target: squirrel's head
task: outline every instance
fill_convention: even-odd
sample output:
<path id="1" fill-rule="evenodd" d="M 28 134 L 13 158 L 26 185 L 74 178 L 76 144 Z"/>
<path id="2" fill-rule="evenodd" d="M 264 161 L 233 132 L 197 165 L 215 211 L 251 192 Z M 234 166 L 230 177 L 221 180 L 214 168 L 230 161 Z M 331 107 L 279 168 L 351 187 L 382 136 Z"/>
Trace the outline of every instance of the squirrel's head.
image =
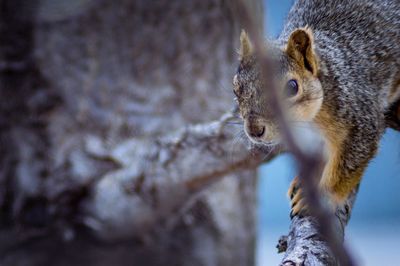
<path id="1" fill-rule="evenodd" d="M 272 44 L 268 46 L 268 51 L 273 59 L 275 72 L 272 76 L 282 98 L 288 114 L 288 118 L 292 123 L 308 122 L 312 121 L 321 107 L 323 94 L 321 84 L 318 78 L 318 59 L 313 46 L 313 36 L 311 30 L 307 28 L 301 28 L 292 32 L 284 47 Z M 246 33 L 243 30 L 240 37 L 240 64 L 233 81 L 234 91 L 239 107 L 240 114 L 244 122 L 244 129 L 247 135 L 253 143 L 266 144 L 274 144 L 279 142 L 279 130 L 277 124 L 272 118 L 272 111 L 267 104 L 266 95 L 266 91 L 270 88 L 264 87 L 259 76 L 260 73 L 257 61 L 252 51 L 252 45 Z"/>

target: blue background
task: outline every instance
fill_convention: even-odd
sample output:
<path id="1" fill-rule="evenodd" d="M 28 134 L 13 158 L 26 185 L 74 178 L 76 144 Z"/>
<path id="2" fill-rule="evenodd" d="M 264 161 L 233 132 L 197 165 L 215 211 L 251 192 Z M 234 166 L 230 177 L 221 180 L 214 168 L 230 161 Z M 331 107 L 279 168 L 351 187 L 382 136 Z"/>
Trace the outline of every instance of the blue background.
<path id="1" fill-rule="evenodd" d="M 350 222 L 346 232 L 346 242 L 360 265 L 374 266 L 387 265 L 400 265 L 400 133 L 388 129 L 381 142 L 380 149 L 378 155 L 370 164 L 363 178 L 360 189 Z M 288 215 L 290 211 L 286 192 L 292 178 L 296 175 L 296 171 L 289 155 L 283 155 L 259 168 L 259 220 L 258 228 L 259 232 L 257 254 L 257 262 L 258 266 L 271 265 L 278 265 L 283 256 L 276 253 L 276 246 L 279 236 L 287 233 L 290 221 Z M 288 0 L 266 0 L 265 5 L 265 27 L 267 36 L 274 38 L 278 36 L 283 26 L 285 17 L 292 3 Z"/>

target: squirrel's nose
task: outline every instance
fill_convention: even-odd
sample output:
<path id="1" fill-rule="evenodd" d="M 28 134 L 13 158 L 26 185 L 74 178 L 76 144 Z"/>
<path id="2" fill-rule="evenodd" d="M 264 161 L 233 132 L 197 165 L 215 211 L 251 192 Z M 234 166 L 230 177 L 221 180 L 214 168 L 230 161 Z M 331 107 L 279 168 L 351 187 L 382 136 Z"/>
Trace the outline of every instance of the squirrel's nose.
<path id="1" fill-rule="evenodd" d="M 265 128 L 264 126 L 256 125 L 249 125 L 248 127 L 248 131 L 249 135 L 253 137 L 258 138 L 262 137 L 265 132 Z"/>

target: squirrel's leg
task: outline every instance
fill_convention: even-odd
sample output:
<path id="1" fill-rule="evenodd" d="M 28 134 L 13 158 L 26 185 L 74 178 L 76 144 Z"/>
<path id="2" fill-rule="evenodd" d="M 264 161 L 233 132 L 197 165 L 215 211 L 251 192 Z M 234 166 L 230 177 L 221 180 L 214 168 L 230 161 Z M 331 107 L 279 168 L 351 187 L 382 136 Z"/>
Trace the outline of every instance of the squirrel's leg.
<path id="1" fill-rule="evenodd" d="M 367 166 L 370 161 L 376 154 L 381 136 L 383 132 L 383 120 L 380 114 L 371 115 L 370 120 L 357 125 L 347 131 L 344 138 L 334 139 L 336 142 L 331 151 L 328 162 L 324 169 L 323 175 L 320 181 L 320 187 L 323 194 L 328 196 L 328 199 L 334 209 L 339 205 L 344 203 L 352 191 L 359 184 Z M 335 135 L 340 137 L 340 134 Z"/>
<path id="2" fill-rule="evenodd" d="M 360 161 L 354 164 L 346 153 L 348 151 L 344 148 L 337 152 L 339 153 L 333 155 L 333 158 L 329 160 L 324 170 L 324 172 L 320 182 L 320 189 L 323 196 L 325 196 L 332 208 L 334 209 L 346 200 L 353 189 L 360 183 L 361 179 L 369 160 L 362 162 Z M 372 147 L 369 151 L 372 155 L 368 158 L 371 159 L 375 153 L 376 149 Z"/>
<path id="3" fill-rule="evenodd" d="M 336 209 L 336 207 L 345 201 L 351 192 L 359 183 L 367 164 L 358 165 L 355 170 L 347 168 L 344 161 L 345 154 L 341 152 L 337 154 L 332 154 L 332 156 L 327 163 L 324 169 L 323 175 L 319 184 L 321 195 L 326 201 L 332 209 Z M 305 202 L 303 192 L 300 186 L 298 176 L 292 182 L 288 192 L 291 202 L 291 217 L 301 214 L 302 215 L 308 214 L 308 207 Z"/>
<path id="4" fill-rule="evenodd" d="M 334 209 L 345 201 L 351 192 L 359 183 L 367 165 L 376 153 L 382 130 L 378 126 L 376 132 L 367 134 L 358 127 L 341 133 L 337 131 L 330 140 L 328 144 L 329 157 L 324 169 L 322 177 L 319 184 L 321 195 L 326 198 L 331 207 Z M 307 213 L 307 207 L 303 198 L 303 194 L 296 177 L 293 181 L 288 193 L 291 200 L 292 209 L 291 216 Z"/>

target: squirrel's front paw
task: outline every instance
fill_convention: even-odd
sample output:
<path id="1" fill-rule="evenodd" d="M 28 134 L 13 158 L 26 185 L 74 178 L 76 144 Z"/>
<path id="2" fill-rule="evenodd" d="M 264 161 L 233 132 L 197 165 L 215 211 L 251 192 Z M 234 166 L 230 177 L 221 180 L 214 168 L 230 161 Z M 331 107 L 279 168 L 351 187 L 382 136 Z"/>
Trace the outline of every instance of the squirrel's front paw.
<path id="1" fill-rule="evenodd" d="M 291 203 L 291 211 L 290 215 L 291 219 L 295 216 L 302 216 L 307 214 L 308 212 L 308 208 L 306 204 L 305 203 L 303 192 L 300 186 L 298 177 L 295 177 L 291 184 L 289 189 L 288 191 L 288 195 L 290 199 Z"/>
<path id="2" fill-rule="evenodd" d="M 291 211 L 290 215 L 291 219 L 295 216 L 301 216 L 309 215 L 309 209 L 305 201 L 303 192 L 300 186 L 299 178 L 295 177 L 290 186 L 288 192 L 288 196 L 291 202 Z M 325 206 L 326 210 L 330 211 L 335 212 L 341 201 L 335 200 L 334 194 L 327 189 L 319 186 L 320 192 L 319 190 L 322 202 L 321 203 Z"/>

